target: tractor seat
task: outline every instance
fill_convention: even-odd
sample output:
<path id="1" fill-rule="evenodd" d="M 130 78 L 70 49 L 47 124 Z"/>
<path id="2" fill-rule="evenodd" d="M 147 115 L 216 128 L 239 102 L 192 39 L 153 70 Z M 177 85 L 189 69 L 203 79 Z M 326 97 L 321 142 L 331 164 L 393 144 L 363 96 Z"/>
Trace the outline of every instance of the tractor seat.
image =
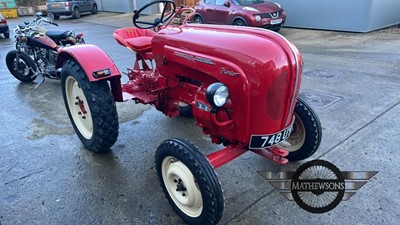
<path id="1" fill-rule="evenodd" d="M 128 27 L 126 28 L 122 28 L 114 31 L 113 36 L 119 44 L 139 53 L 145 53 L 151 50 L 151 42 L 152 38 L 156 33 L 153 31 L 145 29 L 141 29 L 133 27 Z"/>
<path id="2" fill-rule="evenodd" d="M 68 37 L 70 32 L 72 31 L 48 31 L 47 30 L 46 35 L 49 37 L 53 39 L 64 39 Z"/>

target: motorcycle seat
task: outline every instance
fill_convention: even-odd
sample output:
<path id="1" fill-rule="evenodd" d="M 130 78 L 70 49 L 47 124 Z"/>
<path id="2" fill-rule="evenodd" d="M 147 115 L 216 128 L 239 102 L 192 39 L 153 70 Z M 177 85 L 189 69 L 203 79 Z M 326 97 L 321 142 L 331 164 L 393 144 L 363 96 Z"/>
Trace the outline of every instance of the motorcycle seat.
<path id="1" fill-rule="evenodd" d="M 46 35 L 52 39 L 64 39 L 68 37 L 70 32 L 72 31 L 48 31 L 47 30 Z"/>
<path id="2" fill-rule="evenodd" d="M 122 28 L 114 31 L 113 36 L 116 41 L 121 45 L 131 49 L 141 54 L 151 51 L 151 42 L 152 38 L 156 33 L 153 31 L 145 29 L 141 29 L 133 27 L 129 27 L 125 28 Z"/>

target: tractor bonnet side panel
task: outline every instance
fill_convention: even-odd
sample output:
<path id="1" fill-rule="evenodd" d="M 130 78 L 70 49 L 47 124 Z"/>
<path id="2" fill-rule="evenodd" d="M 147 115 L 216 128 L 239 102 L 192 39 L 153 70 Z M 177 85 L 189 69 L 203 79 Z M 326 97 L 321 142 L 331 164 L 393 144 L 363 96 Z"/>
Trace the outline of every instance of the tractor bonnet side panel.
<path id="1" fill-rule="evenodd" d="M 278 132 L 290 124 L 301 81 L 301 69 L 302 63 L 300 54 L 295 47 L 280 35 L 270 31 L 255 28 L 206 25 L 188 25 L 180 28 L 171 28 L 162 30 L 153 38 L 152 45 L 154 55 L 158 69 L 161 75 L 173 80 L 178 80 L 183 77 L 198 81 L 205 87 L 215 82 L 222 82 L 229 88 L 231 103 L 230 115 L 234 122 L 235 132 L 234 139 L 247 144 L 252 134 L 270 134 Z"/>

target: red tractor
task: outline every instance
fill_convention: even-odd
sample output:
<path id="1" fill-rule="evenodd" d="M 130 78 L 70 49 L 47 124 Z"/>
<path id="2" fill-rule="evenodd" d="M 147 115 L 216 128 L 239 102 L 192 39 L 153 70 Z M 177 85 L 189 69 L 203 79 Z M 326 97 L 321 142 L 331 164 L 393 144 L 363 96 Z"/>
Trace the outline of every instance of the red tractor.
<path id="1" fill-rule="evenodd" d="M 136 60 L 132 69 L 128 70 L 127 75 L 129 79 L 126 84 L 121 85 L 121 75 L 115 64 L 100 48 L 89 44 L 74 46 L 62 49 L 59 53 L 57 61 L 57 68 L 62 68 L 61 72 L 63 97 L 69 117 L 78 136 L 88 150 L 95 152 L 105 152 L 117 141 L 119 124 L 115 101 L 119 102 L 133 100 L 137 103 L 150 104 L 167 116 L 192 115 L 196 124 L 208 135 L 214 144 L 224 144 L 224 149 L 205 155 L 191 142 L 177 138 L 166 140 L 157 148 L 155 159 L 156 169 L 163 191 L 176 213 L 188 224 L 216 224 L 222 216 L 224 206 L 222 190 L 214 169 L 227 163 L 246 152 L 253 152 L 281 164 L 310 157 L 318 149 L 321 139 L 321 125 L 317 116 L 307 103 L 298 97 L 300 87 L 303 61 L 301 55 L 295 46 L 278 33 L 258 28 L 196 24 L 186 23 L 189 17 L 184 19 L 182 25 L 171 25 L 183 11 L 193 9 L 181 8 L 177 9 L 172 1 L 162 0 L 149 3 L 135 13 L 133 21 L 136 27 L 117 29 L 113 35 L 118 43 L 136 52 Z M 160 3 L 163 8 L 161 15 L 153 23 L 139 20 L 141 11 L 149 7 L 159 7 Z M 157 32 L 147 29 L 154 28 Z"/>

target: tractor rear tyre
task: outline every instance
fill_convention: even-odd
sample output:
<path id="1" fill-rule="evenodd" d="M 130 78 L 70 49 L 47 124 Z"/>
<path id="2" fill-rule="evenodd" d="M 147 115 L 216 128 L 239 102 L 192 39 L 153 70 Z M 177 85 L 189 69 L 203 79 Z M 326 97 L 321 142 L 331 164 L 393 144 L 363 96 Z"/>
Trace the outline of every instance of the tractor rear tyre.
<path id="1" fill-rule="evenodd" d="M 315 153 L 319 146 L 321 141 L 322 135 L 322 130 L 320 121 L 317 115 L 314 111 L 305 101 L 300 98 L 298 98 L 294 111 L 295 120 L 293 130 L 289 138 L 277 145 L 277 147 L 287 150 L 289 154 L 286 158 L 290 161 L 296 161 L 305 159 L 309 157 Z"/>
<path id="2" fill-rule="evenodd" d="M 217 224 L 222 217 L 224 206 L 224 202 L 222 190 L 217 176 L 215 172 L 207 159 L 197 146 L 188 141 L 180 139 L 171 139 L 163 142 L 157 149 L 155 159 L 156 170 L 160 180 L 161 186 L 169 202 L 172 206 L 175 212 L 188 224 L 205 225 Z"/>
<path id="3" fill-rule="evenodd" d="M 87 78 L 86 74 L 77 62 L 73 60 L 70 60 L 65 62 L 62 68 L 61 76 L 62 90 L 64 102 L 71 122 L 79 138 L 88 150 L 96 153 L 105 152 L 117 141 L 119 128 L 118 117 L 116 106 L 107 81 L 102 81 L 90 82 Z"/>

